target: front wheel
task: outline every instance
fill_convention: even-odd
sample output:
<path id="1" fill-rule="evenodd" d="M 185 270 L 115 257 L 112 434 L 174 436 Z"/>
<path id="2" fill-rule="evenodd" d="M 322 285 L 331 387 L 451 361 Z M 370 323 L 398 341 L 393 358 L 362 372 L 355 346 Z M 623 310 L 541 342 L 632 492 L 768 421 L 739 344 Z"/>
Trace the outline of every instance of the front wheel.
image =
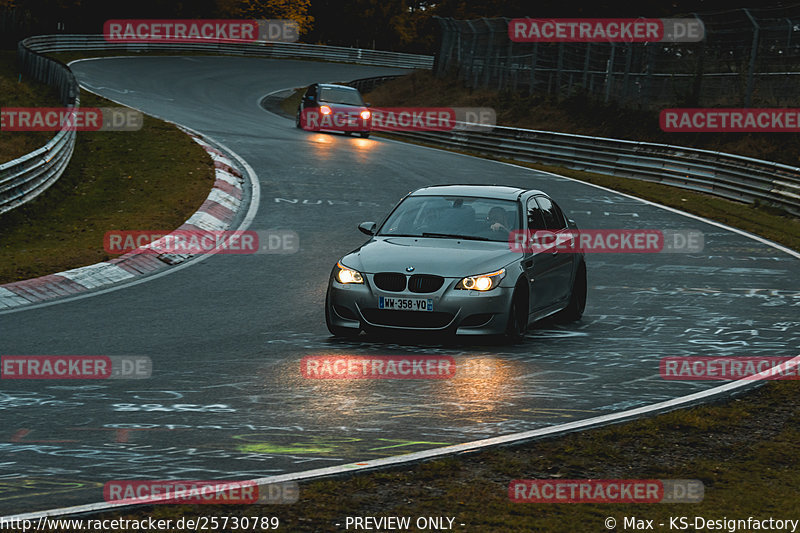
<path id="1" fill-rule="evenodd" d="M 579 320 L 582 316 L 585 309 L 587 297 L 587 276 L 585 263 L 581 261 L 572 286 L 569 303 L 565 309 L 558 313 L 556 317 L 558 321 L 565 322 L 573 322 Z"/>
<path id="2" fill-rule="evenodd" d="M 369 132 L 364 132 L 360 133 L 361 138 L 369 138 L 370 134 Z"/>
<path id="3" fill-rule="evenodd" d="M 520 291 L 518 288 L 513 294 L 508 317 L 508 322 L 504 336 L 504 340 L 509 343 L 518 343 L 524 338 L 527 327 L 527 310 L 523 304 Z"/>

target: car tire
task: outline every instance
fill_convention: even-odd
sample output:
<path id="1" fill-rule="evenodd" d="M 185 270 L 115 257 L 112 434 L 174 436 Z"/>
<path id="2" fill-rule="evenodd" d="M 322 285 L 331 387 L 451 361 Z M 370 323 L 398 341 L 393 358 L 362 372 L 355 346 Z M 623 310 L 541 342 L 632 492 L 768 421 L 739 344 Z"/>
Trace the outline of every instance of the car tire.
<path id="1" fill-rule="evenodd" d="M 358 336 L 361 330 L 337 326 L 332 323 L 330 315 L 329 292 L 326 292 L 325 309 L 325 316 L 327 329 L 333 336 L 347 338 L 352 338 Z"/>
<path id="2" fill-rule="evenodd" d="M 513 293 L 509 310 L 509 317 L 505 333 L 503 337 L 506 342 L 512 344 L 520 342 L 524 338 L 527 327 L 527 319 L 523 317 L 521 308 L 524 303 L 521 291 L 519 287 Z"/>
<path id="3" fill-rule="evenodd" d="M 362 132 L 361 134 L 360 132 L 360 137 L 363 138 L 369 138 L 370 134 L 369 132 Z"/>
<path id="4" fill-rule="evenodd" d="M 299 108 L 296 114 L 295 124 L 297 129 L 302 129 L 301 118 L 301 112 Z"/>
<path id="5" fill-rule="evenodd" d="M 560 322 L 573 322 L 579 320 L 583 315 L 585 308 L 587 296 L 587 278 L 585 262 L 581 261 L 578 267 L 571 291 L 570 295 L 570 299 L 567 307 L 556 315 L 556 320 Z"/>

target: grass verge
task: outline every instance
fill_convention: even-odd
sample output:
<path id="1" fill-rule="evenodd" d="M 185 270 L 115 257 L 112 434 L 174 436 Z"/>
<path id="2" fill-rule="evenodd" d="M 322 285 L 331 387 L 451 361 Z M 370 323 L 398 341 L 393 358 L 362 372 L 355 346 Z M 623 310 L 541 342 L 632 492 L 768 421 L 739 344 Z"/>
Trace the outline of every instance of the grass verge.
<path id="1" fill-rule="evenodd" d="M 26 279 L 91 264 L 111 258 L 103 249 L 103 235 L 109 230 L 171 230 L 179 226 L 197 210 L 206 198 L 214 182 L 213 162 L 202 148 L 174 126 L 145 116 L 143 129 L 133 132 L 79 132 L 75 150 L 68 168 L 57 182 L 33 201 L 0 216 L 0 284 Z M 114 103 L 82 90 L 81 105 L 87 107 L 117 107 Z"/>
<path id="2" fill-rule="evenodd" d="M 57 93 L 53 88 L 20 75 L 20 71 L 17 61 L 16 51 L 0 50 L 0 107 L 62 107 Z M 41 147 L 51 140 L 56 132 L 13 132 L 0 130 L 0 163 L 4 163 L 20 157 Z"/>

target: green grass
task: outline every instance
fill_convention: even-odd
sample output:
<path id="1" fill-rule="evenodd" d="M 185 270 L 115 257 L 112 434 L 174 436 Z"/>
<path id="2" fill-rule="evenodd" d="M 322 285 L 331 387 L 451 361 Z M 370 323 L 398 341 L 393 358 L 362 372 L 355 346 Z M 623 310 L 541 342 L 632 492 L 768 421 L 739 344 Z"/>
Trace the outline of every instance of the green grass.
<path id="1" fill-rule="evenodd" d="M 48 86 L 35 81 L 24 76 L 20 77 L 20 70 L 17 63 L 16 51 L 0 50 L 0 107 L 62 107 L 57 92 Z M 0 130 L 0 164 L 18 158 L 43 146 L 55 136 L 55 132 L 17 132 Z"/>
<path id="2" fill-rule="evenodd" d="M 66 171 L 56 183 L 33 201 L 0 216 L 0 284 L 17 281 L 91 264 L 111 258 L 103 249 L 103 235 L 109 230 L 171 230 L 179 226 L 195 212 L 204 201 L 214 182 L 213 162 L 202 148 L 174 126 L 145 116 L 143 129 L 133 132 L 79 132 L 74 154 Z M 82 91 L 81 102 L 84 107 L 118 107 L 112 102 Z"/>

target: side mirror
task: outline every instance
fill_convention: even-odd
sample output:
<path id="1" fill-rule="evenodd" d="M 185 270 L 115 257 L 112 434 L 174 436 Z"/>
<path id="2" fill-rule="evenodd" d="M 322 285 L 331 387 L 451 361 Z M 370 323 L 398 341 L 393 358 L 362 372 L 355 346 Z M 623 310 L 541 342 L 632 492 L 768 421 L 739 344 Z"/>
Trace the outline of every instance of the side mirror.
<path id="1" fill-rule="evenodd" d="M 375 235 L 376 229 L 376 222 L 363 222 L 358 225 L 358 229 L 363 233 L 367 235 L 371 236 Z"/>
<path id="2" fill-rule="evenodd" d="M 313 97 L 315 96 L 306 96 L 305 95 L 304 100 L 308 102 L 313 102 L 315 98 Z"/>
<path id="3" fill-rule="evenodd" d="M 371 107 L 371 103 L 366 102 L 364 105 L 366 107 Z"/>

